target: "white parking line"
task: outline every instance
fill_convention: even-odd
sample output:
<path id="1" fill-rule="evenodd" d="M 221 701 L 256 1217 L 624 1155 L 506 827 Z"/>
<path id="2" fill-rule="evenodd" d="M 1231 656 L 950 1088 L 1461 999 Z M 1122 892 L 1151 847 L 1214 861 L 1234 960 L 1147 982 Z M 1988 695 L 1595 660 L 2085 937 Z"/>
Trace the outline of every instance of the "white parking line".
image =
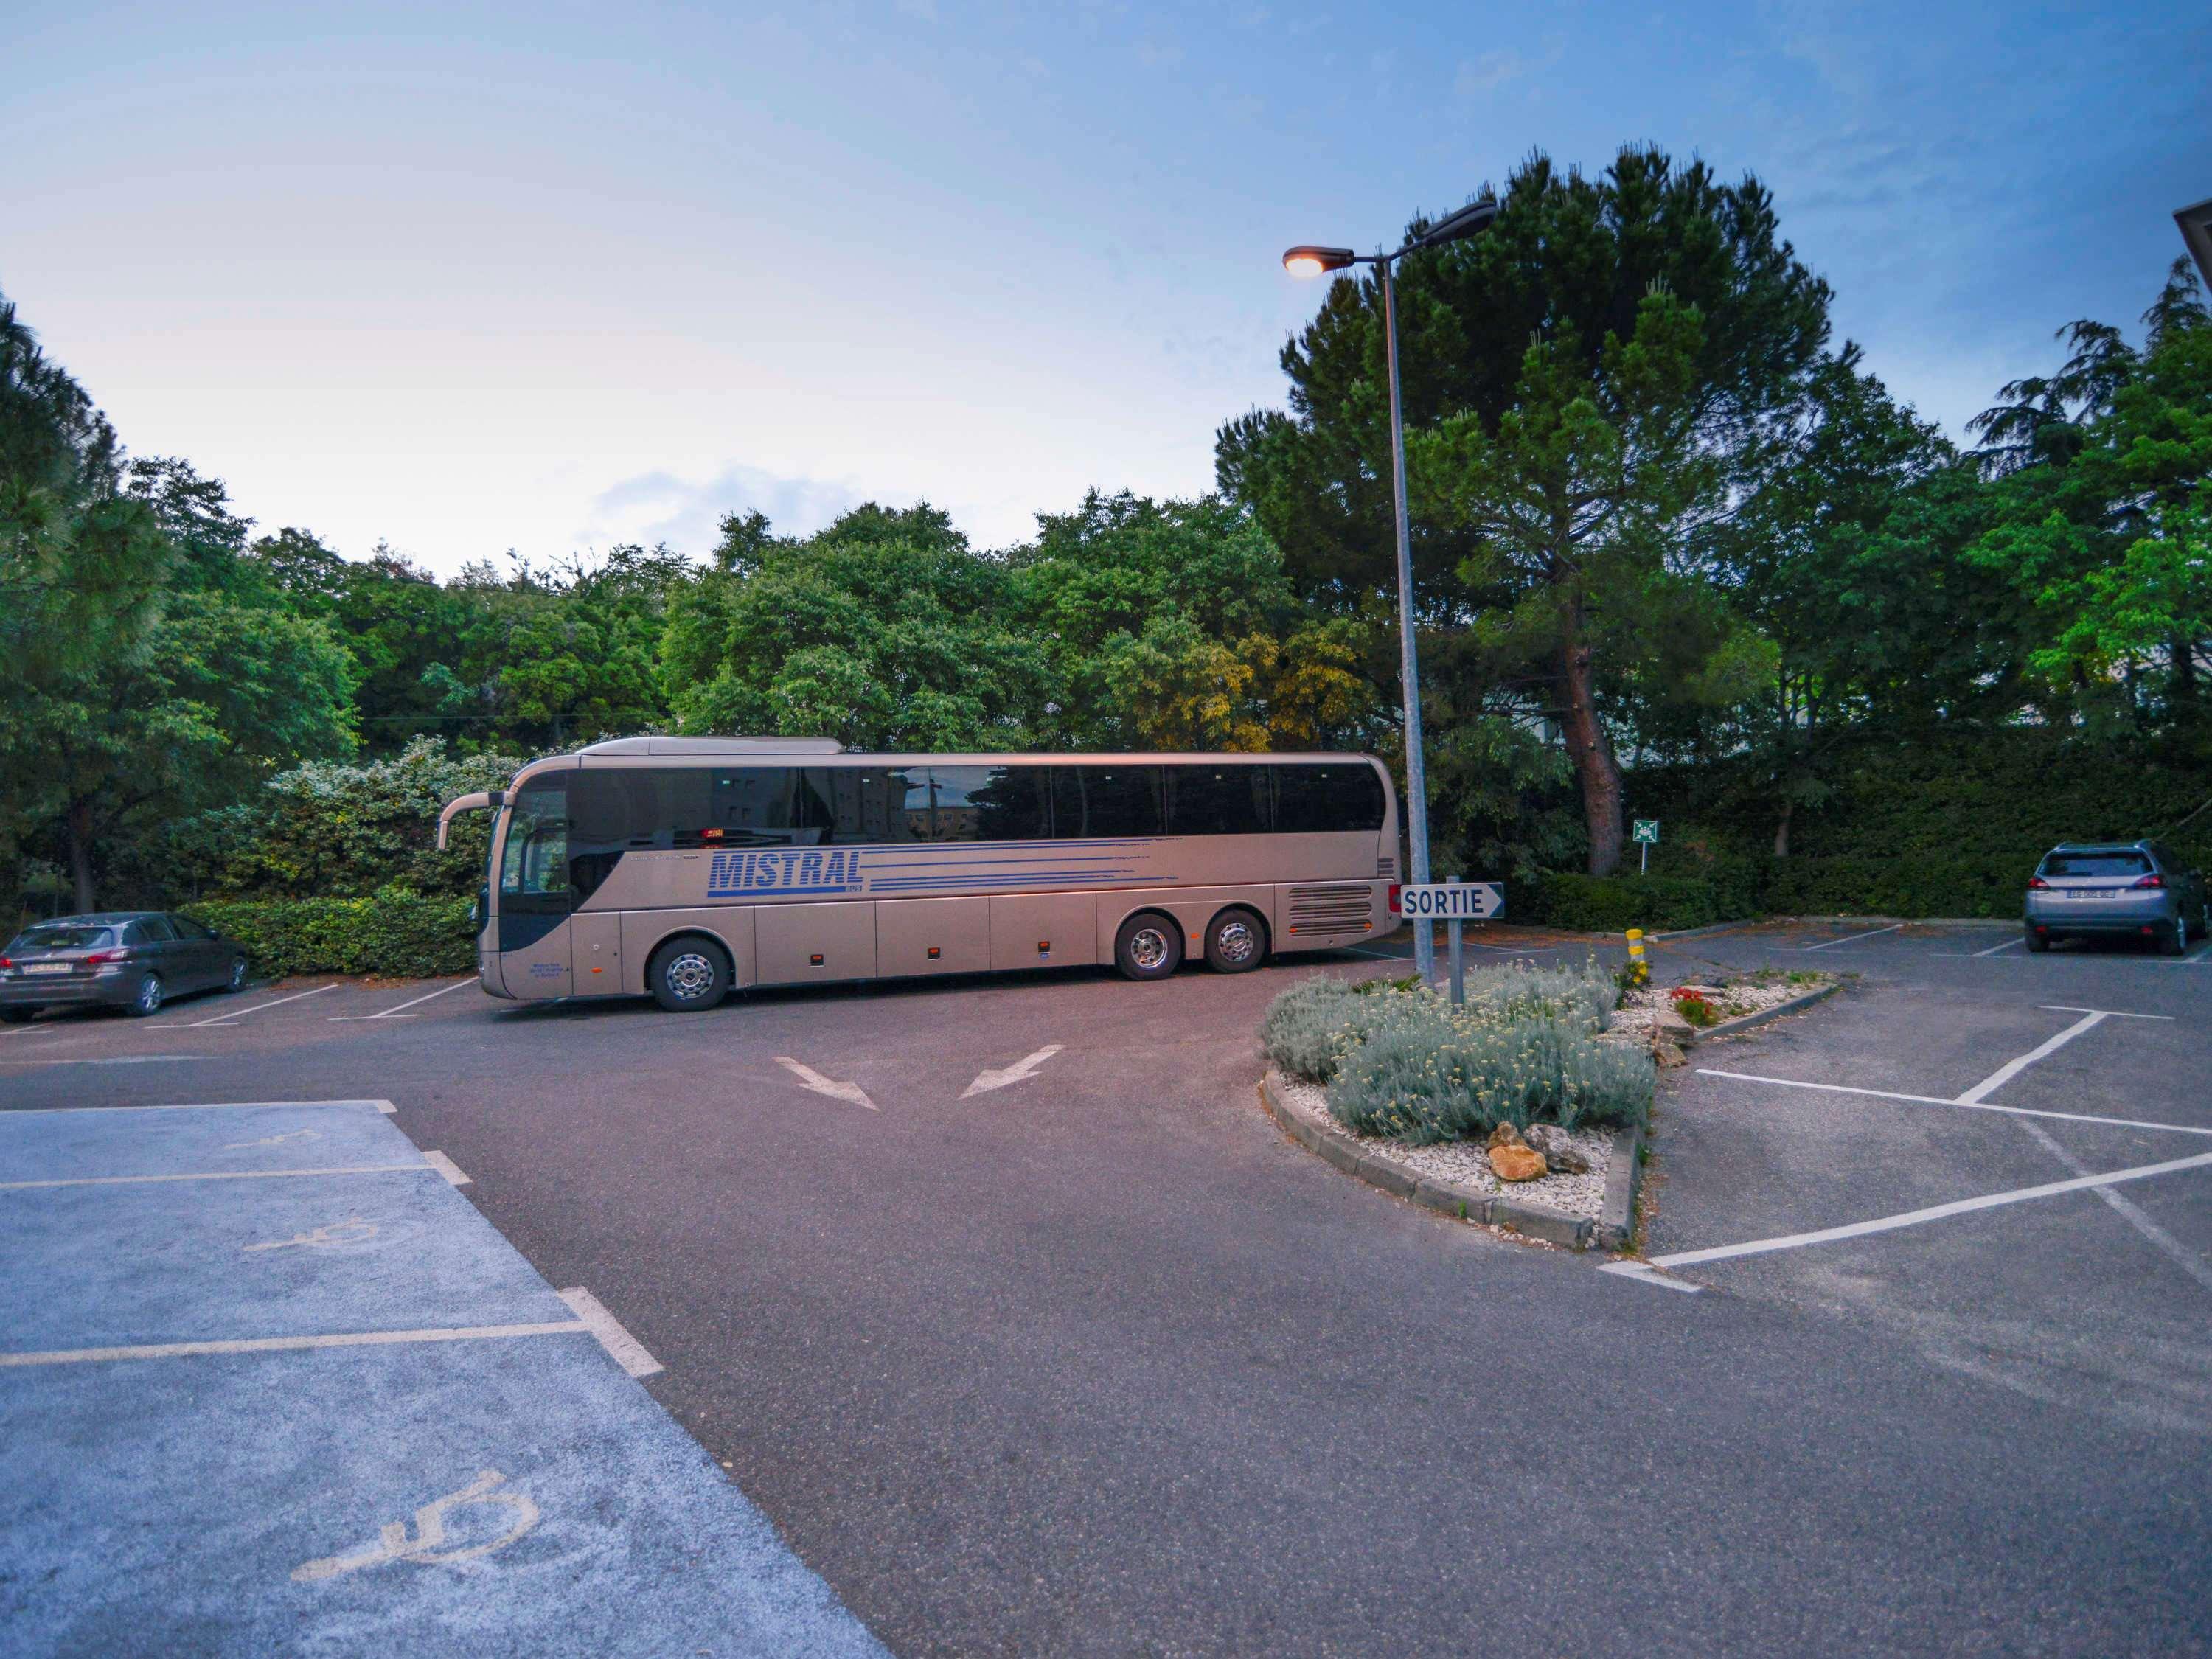
<path id="1" fill-rule="evenodd" d="M 1988 949 L 1971 953 L 1972 957 L 1978 958 L 1990 957 L 2007 950 L 2024 946 L 2025 941 L 2024 937 L 2015 936 L 2007 939 L 1999 944 Z"/>
<path id="2" fill-rule="evenodd" d="M 450 1158 L 441 1152 L 429 1150 L 422 1154 L 425 1163 L 440 1174 L 453 1186 L 457 1188 L 471 1184 L 471 1179 L 461 1171 Z"/>
<path id="3" fill-rule="evenodd" d="M 382 1012 L 367 1016 L 328 1017 L 332 1023 L 354 1023 L 400 1018 L 415 1018 L 413 1014 L 404 1012 L 428 1001 L 477 982 L 473 975 Z"/>
<path id="4" fill-rule="evenodd" d="M 60 1028 L 53 1024 L 41 1025 L 36 1024 L 15 1027 L 0 1031 L 0 1039 L 38 1036 L 51 1036 L 58 1034 Z"/>
<path id="5" fill-rule="evenodd" d="M 1668 1268 L 1807 1247 L 1920 1224 L 1954 1216 L 2054 1195 L 2101 1188 L 2212 1164 L 2212 1152 L 2187 1158 L 1977 1197 L 1826 1229 L 1649 1258 L 1654 1267 Z"/>
<path id="6" fill-rule="evenodd" d="M 2186 1248 L 2129 1199 L 2110 1187 L 2100 1185 L 2092 1188 L 2111 1208 L 2204 1290 L 2212 1292 L 2212 1267 Z M 2023 1119 L 2020 1126 L 2056 1159 L 2079 1176 L 2092 1173 L 2039 1126 Z"/>
<path id="7" fill-rule="evenodd" d="M 0 1061 L 0 1065 L 50 1066 L 134 1065 L 198 1060 L 216 1058 L 210 1055 L 191 1054 L 150 1054 L 117 1056 L 85 1056 L 52 1060 L 10 1060 Z"/>
<path id="8" fill-rule="evenodd" d="M 442 1342 L 574 1334 L 596 1334 L 586 1323 L 578 1321 L 457 1328 L 440 1328 L 284 1337 L 203 1341 L 40 1352 L 0 1352 L 0 1368 L 380 1345 Z"/>
<path id="9" fill-rule="evenodd" d="M 1852 1086 L 1814 1082 L 1700 1067 L 1698 1074 L 1774 1085 L 1982 1111 L 2018 1116 L 2212 1136 L 2212 1127 L 2008 1106 L 1985 1101 L 1968 1101 Z"/>
<path id="10" fill-rule="evenodd" d="M 2172 1023 L 2177 1017 L 2105 1010 L 2072 1005 L 2038 1005 L 2040 1010 L 2049 1012 L 2072 1012 L 2084 1013 L 2100 1013 L 2106 1017 L 2167 1023 Z"/>
<path id="11" fill-rule="evenodd" d="M 426 1162 L 413 1164 L 234 1171 L 206 1171 L 94 1177 L 52 1178 L 0 1182 L 0 1191 L 100 1185 L 146 1184 L 191 1181 L 285 1178 L 402 1172 L 446 1172 L 437 1165 Z"/>
<path id="12" fill-rule="evenodd" d="M 190 1022 L 163 1022 L 164 1027 L 193 1029 L 221 1024 L 230 1024 L 254 1013 L 320 994 L 337 988 L 334 982 L 203 1020 Z"/>
<path id="13" fill-rule="evenodd" d="M 2030 1051 L 2012 1060 L 1956 1098 L 1959 1104 L 1968 1105 L 1977 1103 L 2038 1060 L 2050 1055 L 2077 1036 L 2101 1024 L 2109 1016 L 2103 1011 L 2081 1011 L 2086 1016 Z"/>
<path id="14" fill-rule="evenodd" d="M 1899 930 L 1905 924 L 1901 922 L 1800 947 L 1806 951 L 1819 950 Z"/>
<path id="15" fill-rule="evenodd" d="M 654 1375 L 666 1369 L 631 1335 L 587 1288 L 575 1287 L 556 1292 L 592 1332 L 609 1354 L 635 1379 Z"/>
<path id="16" fill-rule="evenodd" d="M 1615 1274 L 1633 1282 L 1695 1294 L 1703 1291 L 1703 1286 L 1670 1278 L 1648 1267 L 1648 1264 L 1614 1262 L 1600 1265 L 1597 1271 Z"/>
<path id="17" fill-rule="evenodd" d="M 396 1106 L 387 1099 L 343 1099 L 339 1100 L 296 1100 L 215 1103 L 191 1103 L 118 1106 L 47 1108 L 22 1109 L 9 1112 L 6 1116 L 12 1117 L 67 1112 L 125 1112 L 177 1110 L 228 1109 L 281 1107 L 370 1106 L 385 1115 L 396 1114 Z"/>

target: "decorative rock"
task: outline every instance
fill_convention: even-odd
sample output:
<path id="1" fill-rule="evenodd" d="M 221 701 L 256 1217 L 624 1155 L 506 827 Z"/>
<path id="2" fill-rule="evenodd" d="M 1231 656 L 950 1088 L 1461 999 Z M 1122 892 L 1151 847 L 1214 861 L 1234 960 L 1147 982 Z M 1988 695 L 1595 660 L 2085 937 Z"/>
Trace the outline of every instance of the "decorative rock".
<path id="1" fill-rule="evenodd" d="M 1559 1127 L 1549 1125 L 1532 1125 L 1525 1134 L 1526 1144 L 1543 1157 L 1550 1170 L 1564 1174 L 1587 1174 L 1591 1167 L 1587 1158 L 1574 1147 L 1566 1132 Z"/>
<path id="2" fill-rule="evenodd" d="M 1654 1011 L 1650 1020 L 1655 1033 L 1667 1034 L 1685 1033 L 1693 1030 L 1692 1023 L 1671 1008 Z"/>
<path id="3" fill-rule="evenodd" d="M 1493 1171 L 1500 1181 L 1510 1182 L 1524 1182 L 1539 1178 L 1549 1172 L 1544 1155 L 1518 1142 L 1492 1146 L 1488 1152 L 1488 1158 Z"/>
<path id="4" fill-rule="evenodd" d="M 1508 1120 L 1495 1126 L 1486 1142 L 1487 1148 L 1493 1151 L 1504 1146 L 1519 1146 L 1527 1145 L 1516 1127 Z"/>
<path id="5" fill-rule="evenodd" d="M 1655 1032 L 1652 1052 L 1659 1069 L 1672 1069 L 1686 1064 L 1686 1058 L 1682 1049 L 1674 1042 L 1668 1040 L 1663 1033 Z"/>

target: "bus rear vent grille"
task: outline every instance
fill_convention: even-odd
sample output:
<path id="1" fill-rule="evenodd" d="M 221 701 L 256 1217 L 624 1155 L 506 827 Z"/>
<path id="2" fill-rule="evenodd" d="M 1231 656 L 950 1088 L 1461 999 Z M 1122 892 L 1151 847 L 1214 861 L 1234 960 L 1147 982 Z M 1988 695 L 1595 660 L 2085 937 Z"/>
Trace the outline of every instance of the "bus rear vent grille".
<path id="1" fill-rule="evenodd" d="M 1291 932 L 1297 933 L 1364 931 L 1372 927 L 1373 892 L 1363 883 L 1293 886 L 1289 890 L 1289 921 Z"/>

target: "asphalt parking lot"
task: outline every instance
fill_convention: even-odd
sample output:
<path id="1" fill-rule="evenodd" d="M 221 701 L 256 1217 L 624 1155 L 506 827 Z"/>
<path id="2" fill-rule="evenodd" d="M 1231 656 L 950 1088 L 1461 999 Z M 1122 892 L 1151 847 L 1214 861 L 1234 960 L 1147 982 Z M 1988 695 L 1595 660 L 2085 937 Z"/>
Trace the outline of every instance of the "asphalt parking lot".
<path id="1" fill-rule="evenodd" d="M 412 1422 L 443 1385 L 366 1371 L 299 1396 L 299 1440 L 240 1450 L 241 1430 L 213 1434 L 196 1475 L 244 1456 L 264 1523 L 240 1558 L 173 1548 L 160 1592 L 114 1591 L 144 1650 L 253 1650 L 252 1620 L 297 1608 L 294 1565 L 355 1552 L 493 1469 L 552 1516 L 526 1470 L 612 1485 L 626 1445 L 703 1449 L 679 1533 L 757 1512 L 781 1540 L 759 1556 L 897 1652 L 1544 1651 L 1892 1650 L 2193 1651 L 2212 1644 L 2212 1539 L 2201 1471 L 2212 1428 L 2212 1167 L 2131 1174 L 2212 1152 L 2203 1087 L 2212 963 L 2075 950 L 2030 957 L 1989 928 L 1777 927 L 1658 942 L 1660 976 L 1695 979 L 1722 966 L 1820 966 L 1856 976 L 1818 1009 L 1694 1053 L 1662 1086 L 1648 1257 L 1665 1266 L 1626 1273 L 1438 1218 L 1354 1182 L 1288 1143 L 1255 1109 L 1253 1029 L 1267 1000 L 1310 965 L 1139 987 L 1089 974 L 763 995 L 691 1018 L 628 1003 L 514 1008 L 461 988 L 303 981 L 177 1005 L 153 1021 L 78 1016 L 0 1033 L 0 1107 L 128 1107 L 237 1100 L 389 1100 L 392 1115 L 351 1108 L 471 1177 L 380 1176 L 478 1227 L 459 1280 L 426 1267 L 292 1311 L 364 1330 L 435 1318 L 555 1324 L 577 1318 L 550 1287 L 584 1286 L 662 1370 L 635 1380 L 588 1335 L 507 1339 L 507 1352 L 567 1355 L 580 1390 L 627 1427 L 543 1455 L 457 1427 L 431 1458 L 378 1471 L 337 1508 L 298 1489 L 318 1412 L 338 1398 Z M 0 1370 L 12 1446 L 45 1445 L 14 1540 L 111 1486 L 149 1400 L 191 1375 L 194 1407 L 239 1420 L 330 1354 L 288 1351 Z M 185 1273 L 136 1304 L 114 1290 L 160 1253 L 149 1224 L 113 1221 L 114 1261 L 76 1291 L 65 1262 L 16 1286 L 6 1349 L 175 1341 L 192 1317 L 261 1316 Z M 464 1565 L 395 1560 L 332 1583 L 427 1583 L 423 1631 L 459 1648 L 453 1606 L 516 1607 L 536 1534 Z M 9 1607 L 51 1583 L 137 1583 L 67 1528 L 33 1561 L 9 1547 Z M 137 1538 L 228 1538 L 182 1473 L 131 1498 Z M 501 1340 L 337 1351 L 345 1364 L 407 1352 L 488 1370 Z M 1487 931 L 1470 957 L 1585 954 L 1591 941 Z M 544 1631 L 490 1620 L 477 1651 L 562 1650 Z M 404 1301 L 480 1274 L 498 1294 L 445 1312 Z M 0 1122 L 114 1120 L 132 1147 L 161 1114 L 72 1112 Z M 185 1622 L 233 1580 L 254 1586 L 230 1625 Z M 179 1239 L 219 1224 L 155 1183 Z M 271 1210 L 268 1240 L 331 1223 Z M 736 1626 L 698 1645 L 747 1651 Z M 576 1415 L 533 1398 L 521 1416 Z"/>

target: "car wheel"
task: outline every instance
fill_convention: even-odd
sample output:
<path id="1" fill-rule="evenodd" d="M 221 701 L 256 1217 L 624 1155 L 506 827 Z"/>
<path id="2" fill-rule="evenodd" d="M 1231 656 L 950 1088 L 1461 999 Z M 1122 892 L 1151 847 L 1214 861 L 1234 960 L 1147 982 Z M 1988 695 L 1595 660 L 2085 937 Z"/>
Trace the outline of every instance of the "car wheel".
<path id="1" fill-rule="evenodd" d="M 151 972 L 147 972 L 139 978 L 131 1005 L 131 1013 L 137 1017 L 149 1016 L 158 1012 L 163 1005 L 164 989 L 161 977 Z"/>
<path id="2" fill-rule="evenodd" d="M 2046 953 L 2050 947 L 2050 940 L 2047 935 L 2031 927 L 2024 930 L 2024 939 L 2027 950 L 2032 953 Z"/>
<path id="3" fill-rule="evenodd" d="M 1249 971 L 1261 966 L 1267 957 L 1267 945 L 1266 927 L 1259 916 L 1245 908 L 1231 908 L 1213 918 L 1206 936 L 1206 957 L 1208 965 L 1218 973 L 1234 974 Z"/>
<path id="4" fill-rule="evenodd" d="M 228 970 L 224 988 L 228 993 L 235 994 L 242 991 L 246 984 L 249 969 L 247 959 L 241 956 L 233 959 Z"/>
<path id="5" fill-rule="evenodd" d="M 2190 943 L 2190 935 L 2185 917 L 2178 915 L 2160 941 L 2163 954 L 2178 957 L 2185 955 Z"/>
<path id="6" fill-rule="evenodd" d="M 1183 951 L 1180 925 L 1162 914 L 1147 912 L 1132 917 L 1121 923 L 1115 942 L 1115 963 L 1125 977 L 1137 981 L 1152 981 L 1171 976 L 1182 964 Z"/>
<path id="7" fill-rule="evenodd" d="M 0 1024 L 27 1024 L 34 1018 L 39 1010 L 34 1007 L 17 1006 L 0 1007 Z"/>
<path id="8" fill-rule="evenodd" d="M 647 977 L 648 988 L 662 1008 L 674 1012 L 694 1012 L 713 1007 L 722 1000 L 730 988 L 732 975 L 728 957 L 718 945 L 695 936 L 669 941 L 654 952 L 649 962 Z"/>

